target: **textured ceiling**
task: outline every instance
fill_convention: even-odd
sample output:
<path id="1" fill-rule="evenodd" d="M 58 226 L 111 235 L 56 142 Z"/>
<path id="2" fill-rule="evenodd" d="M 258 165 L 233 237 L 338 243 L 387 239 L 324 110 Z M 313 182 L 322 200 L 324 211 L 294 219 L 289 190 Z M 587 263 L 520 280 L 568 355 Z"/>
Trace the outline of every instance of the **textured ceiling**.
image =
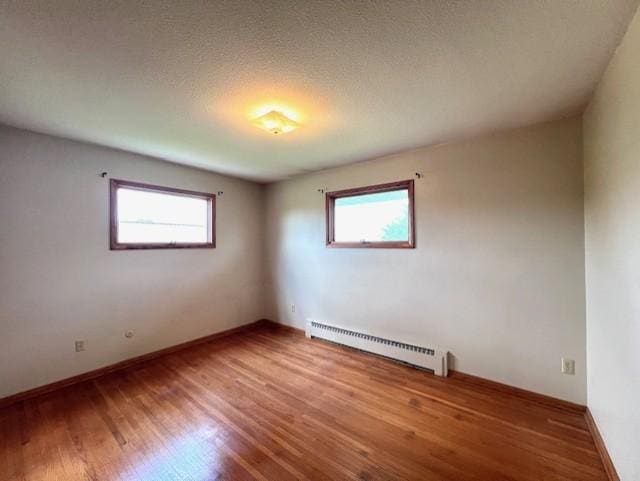
<path id="1" fill-rule="evenodd" d="M 137 152 L 255 180 L 267 181 L 406 149 L 573 114 L 581 111 L 630 21 L 639 0 L 343 1 L 196 1 L 0 0 L 0 123 Z M 275 137 L 252 126 L 247 120 L 268 102 L 293 109 L 303 125 L 298 131 Z"/>

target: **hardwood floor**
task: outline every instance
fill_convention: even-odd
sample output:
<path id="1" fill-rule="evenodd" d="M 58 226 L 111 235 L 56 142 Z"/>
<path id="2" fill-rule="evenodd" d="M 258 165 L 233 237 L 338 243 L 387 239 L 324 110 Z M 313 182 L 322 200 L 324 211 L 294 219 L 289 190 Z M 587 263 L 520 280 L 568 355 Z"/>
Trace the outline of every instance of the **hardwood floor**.
<path id="1" fill-rule="evenodd" d="M 134 367 L 0 409 L 0 479 L 6 481 L 109 480 L 132 481 L 199 480 L 358 480 L 543 481 L 551 480 L 606 481 L 607 476 L 580 409 L 457 373 L 445 379 L 378 358 L 319 341 L 310 341 L 294 332 L 269 325 L 164 356 Z"/>

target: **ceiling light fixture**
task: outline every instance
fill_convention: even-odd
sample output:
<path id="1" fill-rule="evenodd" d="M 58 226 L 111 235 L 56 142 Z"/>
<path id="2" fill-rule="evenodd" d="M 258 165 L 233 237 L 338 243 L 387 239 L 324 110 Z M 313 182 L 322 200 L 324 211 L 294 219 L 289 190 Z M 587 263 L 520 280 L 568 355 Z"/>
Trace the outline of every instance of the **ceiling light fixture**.
<path id="1" fill-rule="evenodd" d="M 277 110 L 272 110 L 261 116 L 256 118 L 252 122 L 254 125 L 266 131 L 276 135 L 293 131 L 301 125 Z"/>

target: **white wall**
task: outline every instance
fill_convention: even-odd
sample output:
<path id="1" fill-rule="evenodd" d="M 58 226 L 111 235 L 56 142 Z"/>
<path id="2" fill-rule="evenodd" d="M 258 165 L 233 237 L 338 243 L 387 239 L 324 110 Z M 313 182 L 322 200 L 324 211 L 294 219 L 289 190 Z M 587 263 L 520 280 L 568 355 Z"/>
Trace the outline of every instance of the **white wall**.
<path id="1" fill-rule="evenodd" d="M 262 186 L 141 156 L 0 126 L 0 398 L 4 396 L 175 344 L 263 318 Z M 97 174 L 106 170 L 112 177 L 201 191 L 224 191 L 217 204 L 217 249 L 206 249 L 129 251 L 110 251 L 108 245 L 108 181 Z M 74 339 L 87 340 L 87 352 L 74 353 Z M 125 339 L 123 334 L 128 328 L 136 331 L 133 339 Z"/>
<path id="2" fill-rule="evenodd" d="M 588 404 L 599 427 L 622 481 L 636 481 L 640 479 L 640 65 L 638 54 L 640 50 L 640 13 L 637 13 L 623 41 L 605 74 L 584 117 L 586 264 L 587 310 Z"/>
<path id="3" fill-rule="evenodd" d="M 455 369 L 580 403 L 586 400 L 585 355 L 583 188 L 581 123 L 579 117 L 452 144 L 417 150 L 363 163 L 315 173 L 270 185 L 267 189 L 267 227 L 268 317 L 302 328 L 306 318 L 316 318 L 382 335 L 446 347 L 455 355 Z M 423 172 L 426 178 L 416 181 L 417 248 L 413 250 L 325 249 L 324 199 L 317 188 L 339 189 L 411 178 L 415 172 Z M 576 360 L 576 376 L 560 373 L 562 355 Z"/>

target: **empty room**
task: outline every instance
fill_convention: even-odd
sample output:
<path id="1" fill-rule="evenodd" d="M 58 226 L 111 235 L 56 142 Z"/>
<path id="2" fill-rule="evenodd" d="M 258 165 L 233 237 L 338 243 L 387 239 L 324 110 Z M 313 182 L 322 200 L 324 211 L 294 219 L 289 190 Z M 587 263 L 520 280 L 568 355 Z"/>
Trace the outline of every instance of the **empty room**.
<path id="1" fill-rule="evenodd" d="M 640 481 L 640 0 L 112 0 L 0 0 L 0 481 Z"/>

